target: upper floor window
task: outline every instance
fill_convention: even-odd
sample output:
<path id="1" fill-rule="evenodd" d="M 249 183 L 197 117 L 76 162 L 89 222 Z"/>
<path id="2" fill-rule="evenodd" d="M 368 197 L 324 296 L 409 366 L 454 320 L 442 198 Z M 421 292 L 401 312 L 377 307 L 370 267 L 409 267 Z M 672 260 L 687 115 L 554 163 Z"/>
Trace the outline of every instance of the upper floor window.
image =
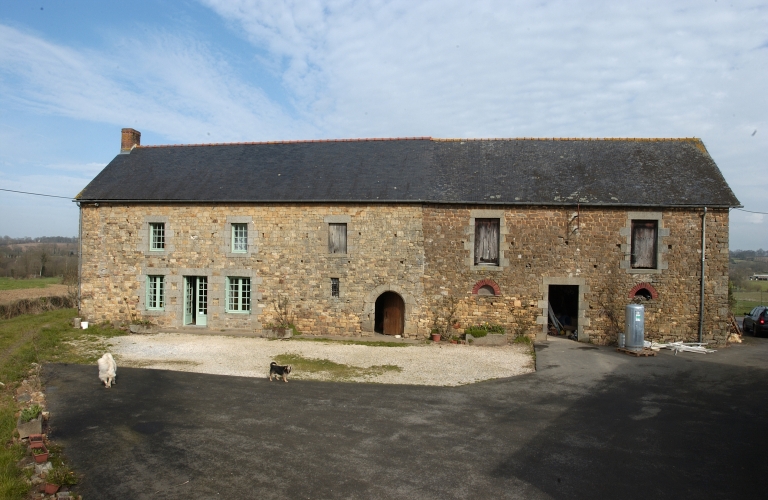
<path id="1" fill-rule="evenodd" d="M 658 220 L 632 220 L 631 225 L 631 255 L 630 264 L 632 269 L 657 269 Z"/>
<path id="2" fill-rule="evenodd" d="M 250 312 L 251 308 L 251 278 L 227 277 L 227 284 L 226 311 L 239 313 Z"/>
<path id="3" fill-rule="evenodd" d="M 331 278 L 331 296 L 334 297 L 340 297 L 340 282 L 339 278 Z"/>
<path id="4" fill-rule="evenodd" d="M 248 249 L 248 224 L 244 223 L 231 223 L 231 248 L 232 253 L 247 253 Z"/>
<path id="5" fill-rule="evenodd" d="M 153 222 L 149 223 L 150 239 L 150 251 L 161 251 L 165 250 L 165 223 L 161 222 Z"/>
<path id="6" fill-rule="evenodd" d="M 500 219 L 496 218 L 475 218 L 475 225 L 474 256 L 474 265 L 486 265 L 499 266 L 499 235 Z"/>
<path id="7" fill-rule="evenodd" d="M 347 223 L 329 223 L 329 236 L 328 245 L 329 253 L 336 254 L 334 253 L 347 254 Z"/>
<path id="8" fill-rule="evenodd" d="M 149 310 L 162 310 L 164 307 L 164 276 L 156 276 L 147 276 L 146 287 L 146 308 Z"/>

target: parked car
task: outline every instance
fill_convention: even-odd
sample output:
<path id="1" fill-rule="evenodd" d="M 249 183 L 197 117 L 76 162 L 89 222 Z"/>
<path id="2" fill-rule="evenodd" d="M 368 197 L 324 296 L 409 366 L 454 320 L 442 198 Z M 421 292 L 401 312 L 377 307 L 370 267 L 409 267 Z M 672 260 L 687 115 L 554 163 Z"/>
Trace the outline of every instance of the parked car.
<path id="1" fill-rule="evenodd" d="M 768 306 L 757 306 L 744 316 L 742 329 L 745 334 L 749 332 L 756 336 L 768 334 Z"/>

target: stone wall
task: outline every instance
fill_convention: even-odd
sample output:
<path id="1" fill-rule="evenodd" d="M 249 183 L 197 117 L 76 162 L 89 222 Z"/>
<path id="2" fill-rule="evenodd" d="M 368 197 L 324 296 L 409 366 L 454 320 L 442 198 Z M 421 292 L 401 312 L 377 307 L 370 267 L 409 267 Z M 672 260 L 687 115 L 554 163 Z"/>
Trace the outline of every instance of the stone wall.
<path id="1" fill-rule="evenodd" d="M 646 211 L 649 218 L 658 217 L 660 230 L 659 271 L 647 273 L 628 270 L 628 210 L 623 209 L 425 205 L 323 205 L 315 204 L 247 205 L 83 205 L 82 315 L 93 322 L 147 318 L 166 327 L 182 326 L 183 275 L 208 276 L 209 288 L 208 329 L 238 328 L 259 331 L 276 320 L 275 300 L 286 296 L 293 322 L 303 334 L 371 335 L 375 300 L 384 290 L 396 291 L 405 301 L 405 336 L 427 336 L 434 322 L 444 320 L 448 302 L 454 302 L 457 332 L 469 325 L 487 322 L 503 324 L 510 332 L 541 336 L 546 322 L 548 285 L 555 283 L 580 286 L 579 339 L 602 344 L 616 342 L 616 331 L 623 331 L 623 307 L 630 302 L 629 293 L 638 283 L 648 283 L 659 295 L 646 304 L 646 338 L 695 340 L 698 331 L 701 210 Z M 723 342 L 727 331 L 728 210 L 711 210 L 707 216 L 707 259 L 705 339 Z M 474 217 L 491 217 L 501 214 L 501 258 L 499 267 L 473 266 Z M 252 279 L 253 302 L 251 314 L 226 313 L 224 308 L 225 276 L 246 276 Z M 166 275 L 166 308 L 162 311 L 147 311 L 144 303 L 146 275 Z M 239 257 L 229 249 L 229 224 L 248 222 L 250 244 L 248 254 Z M 347 222 L 348 254 L 328 254 L 328 223 Z M 166 251 L 158 253 L 148 251 L 149 222 L 166 222 Z M 482 280 L 497 285 L 499 296 L 472 294 Z M 340 297 L 331 297 L 331 277 L 340 279 Z M 618 324 L 611 323 L 610 315 L 620 318 Z"/>
<path id="2" fill-rule="evenodd" d="M 362 335 L 364 323 L 372 325 L 372 292 L 376 289 L 391 289 L 398 292 L 406 302 L 406 334 L 416 336 L 421 315 L 423 246 L 420 206 L 292 205 L 268 206 L 238 205 L 115 205 L 83 206 L 82 314 L 93 321 L 129 320 L 133 317 L 146 318 L 165 327 L 182 326 L 182 275 L 208 276 L 209 286 L 208 328 L 244 328 L 258 331 L 276 321 L 275 302 L 279 296 L 287 298 L 292 321 L 302 333 Z M 226 313 L 224 309 L 225 276 L 252 276 L 252 314 Z M 147 311 L 144 304 L 146 275 L 166 275 L 166 306 L 164 311 Z M 229 223 L 253 220 L 249 226 L 249 252 L 244 256 L 235 256 L 229 249 Z M 342 255 L 328 253 L 328 222 L 347 219 L 348 252 Z M 166 222 L 166 252 L 149 252 L 149 222 Z M 331 297 L 331 277 L 340 279 L 340 297 Z"/>
<path id="3" fill-rule="evenodd" d="M 425 206 L 424 211 L 424 238 L 427 264 L 424 277 L 424 290 L 430 302 L 430 314 L 444 317 L 445 309 L 437 297 L 450 295 L 457 300 L 457 332 L 470 325 L 486 322 L 503 324 L 509 331 L 542 337 L 546 326 L 548 285 L 553 284 L 578 285 L 581 298 L 579 309 L 579 340 L 602 344 L 615 343 L 618 331 L 623 331 L 624 307 L 631 302 L 629 293 L 638 283 L 647 283 L 659 293 L 656 298 L 642 301 L 646 308 L 646 339 L 695 341 L 698 334 L 700 288 L 701 210 L 670 210 L 633 213 L 634 218 L 651 218 L 658 213 L 660 238 L 659 253 L 660 271 L 630 272 L 627 265 L 630 249 L 627 241 L 628 211 L 620 209 L 527 207 L 505 209 L 501 245 L 509 265 L 482 269 L 468 262 L 472 214 L 478 207 Z M 704 338 L 724 343 L 727 333 L 728 233 L 728 210 L 716 210 L 707 214 L 707 267 Z M 482 296 L 471 293 L 475 285 L 483 280 L 494 281 L 501 292 L 498 296 Z"/>

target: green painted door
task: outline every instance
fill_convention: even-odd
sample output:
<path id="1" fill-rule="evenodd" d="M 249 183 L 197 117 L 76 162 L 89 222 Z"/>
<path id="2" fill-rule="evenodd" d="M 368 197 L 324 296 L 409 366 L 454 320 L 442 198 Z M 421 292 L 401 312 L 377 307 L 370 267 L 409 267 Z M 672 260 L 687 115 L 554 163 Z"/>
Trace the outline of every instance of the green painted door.
<path id="1" fill-rule="evenodd" d="M 184 276 L 184 325 L 207 326 L 207 306 L 208 288 L 207 277 L 202 276 Z"/>
<path id="2" fill-rule="evenodd" d="M 184 325 L 189 325 L 193 324 L 194 318 L 194 292 L 195 288 L 194 283 L 194 277 L 184 277 Z"/>
<path id="3" fill-rule="evenodd" d="M 196 325 L 201 326 L 207 326 L 207 298 L 208 294 L 207 277 L 197 277 L 197 296 Z"/>

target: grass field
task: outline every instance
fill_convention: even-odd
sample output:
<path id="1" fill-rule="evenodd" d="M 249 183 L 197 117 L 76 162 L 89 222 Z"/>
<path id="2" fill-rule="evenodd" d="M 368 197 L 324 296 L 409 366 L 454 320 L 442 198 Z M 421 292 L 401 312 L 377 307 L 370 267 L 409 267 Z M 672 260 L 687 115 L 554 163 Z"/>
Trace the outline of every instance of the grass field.
<path id="1" fill-rule="evenodd" d="M 756 306 L 768 304 L 768 281 L 750 281 L 744 288 L 733 292 L 736 299 L 736 305 L 733 311 L 734 315 L 743 315 Z"/>
<path id="2" fill-rule="evenodd" d="M 35 288 L 43 288 L 50 284 L 59 284 L 63 281 L 61 277 L 40 278 L 26 279 L 16 279 L 5 277 L 0 277 L 0 291 Z"/>
<path id="3" fill-rule="evenodd" d="M 103 350 L 105 339 L 128 333 L 108 326 L 93 325 L 87 330 L 77 330 L 71 327 L 71 320 L 78 312 L 74 309 L 63 309 L 34 315 L 24 315 L 8 320 L 0 320 L 0 380 L 6 385 L 0 392 L 0 439 L 4 443 L 10 442 L 16 425 L 15 416 L 17 409 L 13 396 L 16 385 L 29 374 L 31 363 L 61 362 L 66 363 L 94 363 Z M 25 481 L 24 473 L 16 465 L 18 461 L 27 451 L 20 445 L 0 447 L 0 499 L 21 500 L 27 497 L 29 489 Z"/>

